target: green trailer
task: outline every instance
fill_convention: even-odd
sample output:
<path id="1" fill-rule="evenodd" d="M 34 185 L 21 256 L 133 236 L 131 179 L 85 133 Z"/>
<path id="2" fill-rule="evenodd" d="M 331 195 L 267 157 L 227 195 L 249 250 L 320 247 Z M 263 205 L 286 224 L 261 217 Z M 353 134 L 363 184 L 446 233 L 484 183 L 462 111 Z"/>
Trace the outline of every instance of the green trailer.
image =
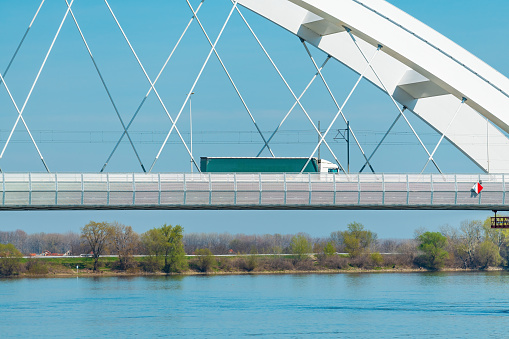
<path id="1" fill-rule="evenodd" d="M 219 172 L 240 173 L 244 172 L 255 173 L 299 173 L 305 165 L 306 167 L 303 172 L 308 173 L 315 173 L 320 172 L 320 165 L 317 158 L 312 158 L 307 165 L 308 158 L 300 157 L 277 158 L 271 157 L 200 157 L 200 168 L 202 172 Z"/>

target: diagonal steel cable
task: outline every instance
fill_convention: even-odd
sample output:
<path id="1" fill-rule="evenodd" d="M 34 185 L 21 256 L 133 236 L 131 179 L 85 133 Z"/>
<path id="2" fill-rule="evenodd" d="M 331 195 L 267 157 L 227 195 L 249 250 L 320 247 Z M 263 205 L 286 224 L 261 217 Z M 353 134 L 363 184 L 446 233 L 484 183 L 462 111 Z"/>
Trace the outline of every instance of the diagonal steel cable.
<path id="1" fill-rule="evenodd" d="M 143 164 L 131 138 L 127 130 L 123 120 L 120 114 L 112 96 L 96 62 L 91 50 L 80 27 L 74 14 L 72 10 L 69 6 L 68 0 L 65 1 L 69 9 L 70 13 L 83 41 L 95 68 L 104 87 L 110 101 L 123 128 L 124 132 L 127 136 L 130 143 L 137 158 L 143 171 L 143 172 L 147 172 L 146 171 Z"/>
<path id="2" fill-rule="evenodd" d="M 433 157 L 438 148 L 443 140 L 447 132 L 456 118 L 458 114 L 463 106 L 463 105 L 467 100 L 467 99 L 463 97 L 460 104 L 455 113 L 453 117 L 444 131 L 436 146 L 428 159 L 425 165 L 420 173 L 422 174 Z"/>
<path id="3" fill-rule="evenodd" d="M 7 84 L 1 74 L 0 75 L 0 79 L 4 86 L 15 108 L 18 113 L 18 117 L 20 117 L 28 133 L 31 140 L 34 145 L 47 172 L 49 172 L 49 170 L 45 161 L 28 127 L 23 117 L 22 118 L 22 113 L 19 108 L 14 99 L 7 85 Z M 1 156 L 0 154 L 0 160 L 3 156 L 4 152 L 2 152 Z"/>
<path id="4" fill-rule="evenodd" d="M 194 14 L 189 21 L 183 32 L 177 41 L 171 52 L 160 70 L 153 83 L 154 87 L 173 55 L 186 33 L 194 19 Z M 152 91 L 152 86 L 151 86 L 137 108 L 126 128 L 128 130 L 136 117 L 143 106 L 148 97 Z M 113 155 L 123 139 L 126 133 L 125 134 L 125 130 L 120 137 L 108 158 L 105 162 L 100 172 L 103 172 L 106 167 L 111 159 Z M 205 0 L 202 0 L 197 8 L 196 12 L 198 13 Z"/>
<path id="5" fill-rule="evenodd" d="M 189 99 L 193 92 L 195 87 L 199 80 L 213 52 L 215 47 L 223 33 L 226 26 L 229 21 L 234 10 L 237 5 L 237 2 L 235 2 L 226 19 L 219 33 L 202 66 L 191 88 L 187 93 L 186 98 L 175 120 L 176 121 L 172 121 L 172 126 L 167 135 L 164 141 L 149 170 L 149 174 L 155 165 L 167 142 L 174 128 L 176 129 L 176 124 L 189 100 Z M 200 172 L 200 170 L 194 161 L 193 161 Z M 195 17 L 197 15 L 194 13 Z M 193 159 L 191 154 L 191 158 Z"/>
<path id="6" fill-rule="evenodd" d="M 239 10 L 237 10 L 246 25 L 249 29 L 253 36 L 256 40 L 281 78 L 296 101 L 320 137 L 321 137 L 321 133 L 314 123 L 305 109 L 301 103 L 299 98 L 297 97 L 276 65 L 266 50 L 261 42 L 258 38 L 255 33 L 250 26 L 245 18 Z M 331 153 L 338 165 L 342 167 L 338 159 L 326 141 L 324 143 L 327 147 Z"/>
<path id="7" fill-rule="evenodd" d="M 22 120 L 26 128 L 28 133 L 31 134 L 28 129 L 28 127 L 22 116 L 23 113 L 37 83 L 41 73 L 53 48 L 55 42 L 58 37 L 62 27 L 69 13 L 70 7 L 75 2 L 72 0 L 70 5 L 67 9 L 58 29 L 46 54 L 42 64 L 33 83 L 25 101 L 22 107 L 18 112 L 18 116 L 15 123 L 3 148 L 0 154 L 0 158 L 2 158 L 5 151 L 19 122 L 20 118 Z M 36 144 L 34 139 L 32 137 L 32 140 L 46 169 L 49 173 L 49 169 L 40 151 Z M 5 78 L 3 81 L 5 85 Z"/>
<path id="8" fill-rule="evenodd" d="M 190 9 L 193 13 L 200 27 L 212 48 L 217 58 L 235 90 L 244 107 L 249 115 L 251 119 L 262 139 L 265 145 L 268 149 L 273 158 L 274 156 L 272 151 L 268 145 L 266 139 L 255 120 L 245 101 L 237 87 L 223 62 L 208 35 L 197 15 L 190 3 L 189 0 L 186 1 Z M 239 11 L 237 5 L 237 1 L 231 1 L 234 3 L 234 7 Z"/>
<path id="9" fill-rule="evenodd" d="M 240 16 L 247 27 L 273 66 L 280 77 L 296 100 L 295 102 L 289 111 L 285 116 L 278 126 L 274 131 L 271 136 L 268 140 L 266 145 L 264 145 L 257 155 L 258 158 L 266 147 L 268 147 L 268 144 L 278 131 L 289 115 L 293 110 L 298 103 L 304 111 L 305 111 L 301 104 L 300 105 L 300 100 L 310 86 L 315 80 L 318 73 L 313 77 L 304 90 L 298 98 L 295 95 L 293 91 L 280 71 L 275 63 L 251 27 L 238 7 L 237 6 L 237 11 Z M 328 56 L 322 65 L 320 69 L 322 69 L 332 56 Z"/>
<path id="10" fill-rule="evenodd" d="M 428 155 L 428 156 L 432 156 L 431 155 L 413 127 L 394 98 L 389 92 L 383 81 L 381 79 L 378 74 L 372 66 L 369 66 L 378 80 L 383 89 L 389 97 L 400 113 L 403 117 L 423 148 Z M 364 59 L 367 61 L 367 59 L 364 53 L 361 49 L 352 33 L 350 28 L 345 27 L 356 47 L 359 51 Z M 443 174 L 438 165 L 433 158 L 431 160 L 439 172 L 439 173 Z"/>
<path id="11" fill-rule="evenodd" d="M 21 40 L 18 45 L 5 70 L 4 71 L 3 76 L 4 78 L 6 76 L 19 51 L 25 40 L 42 7 L 45 1 L 46 0 L 42 0 L 33 17 Z M 3 77 L 2 80 L 0 80 L 0 84 L 4 83 L 3 82 Z M 0 167 L 0 172 L 2 172 L 1 168 Z"/>
<path id="12" fill-rule="evenodd" d="M 401 114 L 398 114 L 396 118 L 391 125 L 382 138 L 373 151 L 368 158 L 368 161 L 372 158 L 379 148 L 390 132 L 397 122 L 401 116 Z M 359 173 L 363 172 L 365 166 L 370 162 L 365 162 L 361 169 L 360 169 Z M 402 110 L 404 112 L 407 108 L 405 105 Z"/>
<path id="13" fill-rule="evenodd" d="M 45 1 L 46 0 L 42 0 L 35 14 L 30 23 L 21 40 L 17 47 L 6 68 L 3 73 L 3 77 L 5 78 L 10 68 L 20 49 L 32 26 L 39 13 L 40 10 Z M 0 83 L 1 85 L 1 80 Z"/>
<path id="14" fill-rule="evenodd" d="M 317 70 L 329 94 L 333 100 L 336 106 L 339 110 L 334 119 L 332 123 L 326 133 L 327 134 L 340 113 L 350 132 L 354 139 L 362 154 L 369 166 L 372 172 L 374 173 L 374 169 L 369 162 L 363 149 L 345 115 L 343 111 L 346 104 L 350 98 L 353 93 L 353 89 L 350 93 L 342 106 L 340 107 L 337 101 L 323 75 L 316 63 L 304 40 L 301 40 L 304 47 L 312 62 L 314 66 Z M 364 76 L 362 75 L 359 79 L 355 87 L 356 87 L 361 80 Z M 370 64 L 373 62 L 375 55 L 371 58 Z M 323 140 L 320 140 L 318 147 L 319 147 Z M 377 49 L 378 54 L 379 49 Z"/>
<path id="15" fill-rule="evenodd" d="M 195 160 L 188 147 L 176 125 L 175 126 L 176 120 L 174 122 L 165 105 L 159 94 L 154 86 L 154 85 L 147 73 L 144 67 L 131 44 L 120 24 L 114 13 L 111 8 L 107 0 L 104 0 L 108 8 L 121 32 L 129 46 L 138 63 L 144 74 L 151 86 L 165 112 L 169 118 L 172 123 L 172 131 L 174 126 L 182 142 L 190 156 L 197 169 L 200 170 Z M 153 165 L 151 168 L 152 169 Z"/>
<path id="16" fill-rule="evenodd" d="M 322 143 L 325 139 L 326 136 L 339 116 L 342 112 L 345 106 L 348 102 L 352 95 L 355 91 L 360 82 L 364 77 L 365 72 L 369 69 L 369 67 L 373 61 L 380 51 L 380 46 L 373 55 L 369 61 L 365 68 L 361 73 L 358 79 L 342 105 L 332 121 L 325 132 L 321 137 L 320 140 L 305 164 L 300 173 L 304 173 L 303 172 Z M 325 83 L 329 91 L 331 90 L 329 88 L 325 81 Z M 314 66 L 317 67 L 317 66 L 313 59 Z M 374 171 L 370 165 L 370 167 L 374 174 Z M 343 114 L 345 121 L 347 121 Z M 337 103 L 334 98 L 335 103 Z"/>
<path id="17" fill-rule="evenodd" d="M 292 112 L 299 102 L 295 101 L 293 105 L 273 132 L 267 141 L 267 143 L 269 143 L 282 126 L 288 117 Z M 300 100 L 307 91 L 318 75 L 317 71 L 312 78 L 308 83 L 307 85 L 301 93 L 298 98 Z M 322 70 L 330 59 L 332 58 L 329 54 L 322 64 L 320 68 L 320 70 Z M 256 156 L 259 157 L 263 151 L 265 147 L 265 144 Z"/>

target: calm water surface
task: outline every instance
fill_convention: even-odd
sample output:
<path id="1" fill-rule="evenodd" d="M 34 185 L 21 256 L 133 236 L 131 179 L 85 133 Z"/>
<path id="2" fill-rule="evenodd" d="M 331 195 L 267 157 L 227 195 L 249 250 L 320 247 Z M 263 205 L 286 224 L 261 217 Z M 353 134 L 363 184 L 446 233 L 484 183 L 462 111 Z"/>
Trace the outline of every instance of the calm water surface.
<path id="1" fill-rule="evenodd" d="M 348 338 L 371 337 L 487 337 L 509 337 L 509 274 L 504 272 L 470 273 L 397 273 L 310 275 L 200 276 L 174 277 L 7 279 L 0 280 L 0 337 L 53 337 L 57 338 L 114 337 L 239 337 L 246 336 L 273 337 L 344 337 Z"/>

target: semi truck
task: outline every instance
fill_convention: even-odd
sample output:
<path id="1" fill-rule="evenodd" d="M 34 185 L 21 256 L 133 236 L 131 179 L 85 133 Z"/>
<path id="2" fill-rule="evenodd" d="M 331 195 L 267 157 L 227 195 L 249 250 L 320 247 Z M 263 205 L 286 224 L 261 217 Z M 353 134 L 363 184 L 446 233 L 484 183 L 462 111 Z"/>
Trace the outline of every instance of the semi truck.
<path id="1" fill-rule="evenodd" d="M 299 157 L 200 157 L 200 168 L 201 172 L 219 172 L 240 173 L 244 172 L 253 173 L 299 173 L 306 164 L 309 158 Z M 323 159 L 311 158 L 303 172 L 306 173 L 338 173 L 339 166 L 329 161 Z"/>

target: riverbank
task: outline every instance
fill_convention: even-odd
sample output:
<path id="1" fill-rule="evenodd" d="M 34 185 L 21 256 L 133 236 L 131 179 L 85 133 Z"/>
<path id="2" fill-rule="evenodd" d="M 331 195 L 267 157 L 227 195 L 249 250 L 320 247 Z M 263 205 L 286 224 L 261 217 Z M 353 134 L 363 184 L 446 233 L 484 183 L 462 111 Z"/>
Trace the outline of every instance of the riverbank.
<path id="1" fill-rule="evenodd" d="M 344 257 L 338 256 L 323 258 L 312 256 L 302 259 L 291 257 L 267 256 L 263 257 L 247 257 L 231 256 L 229 257 L 213 257 L 208 266 L 203 266 L 196 257 L 187 258 L 188 269 L 181 272 L 165 272 L 152 266 L 147 265 L 147 261 L 153 263 L 153 257 L 144 257 L 134 258 L 130 267 L 124 270 L 119 269 L 118 258 L 112 257 L 100 258 L 98 271 L 93 270 L 93 258 L 80 257 L 70 258 L 52 258 L 22 259 L 21 269 L 9 276 L 22 278 L 29 277 L 59 278 L 72 277 L 111 277 L 156 276 L 202 276 L 225 275 L 250 275 L 337 274 L 388 273 L 413 273 L 434 272 L 423 268 L 400 265 L 373 265 L 365 262 L 363 267 L 355 266 Z M 440 272 L 468 272 L 506 270 L 501 267 L 489 267 L 483 270 L 477 269 L 468 269 L 453 267 L 443 267 Z"/>
<path id="2" fill-rule="evenodd" d="M 154 276 L 210 276 L 233 275 L 287 275 L 310 274 L 352 274 L 375 273 L 414 273 L 437 272 L 475 272 L 498 271 L 506 271 L 506 269 L 500 268 L 489 268 L 484 270 L 476 269 L 469 269 L 447 268 L 436 271 L 429 270 L 421 268 L 417 269 L 410 268 L 404 269 L 361 269 L 353 268 L 345 270 L 320 270 L 298 271 L 263 271 L 241 272 L 204 272 L 188 271 L 177 273 L 154 272 L 150 273 L 144 272 L 111 271 L 107 272 L 102 271 L 96 272 L 91 271 L 75 273 L 50 273 L 42 275 L 22 273 L 17 277 L 56 277 L 119 277 Z"/>

